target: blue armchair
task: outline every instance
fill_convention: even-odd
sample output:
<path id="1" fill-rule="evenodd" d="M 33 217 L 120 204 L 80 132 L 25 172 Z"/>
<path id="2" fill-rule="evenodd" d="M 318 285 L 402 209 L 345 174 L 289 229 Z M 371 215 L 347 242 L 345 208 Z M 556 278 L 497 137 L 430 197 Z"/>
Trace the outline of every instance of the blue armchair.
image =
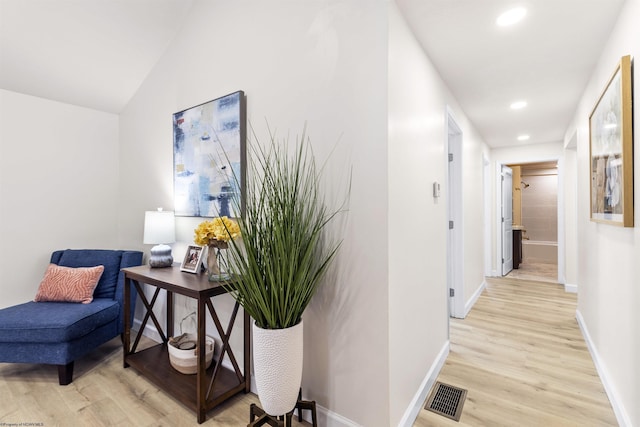
<path id="1" fill-rule="evenodd" d="M 123 333 L 124 327 L 124 275 L 120 270 L 127 267 L 141 265 L 143 252 L 135 251 L 107 250 L 68 250 L 54 251 L 51 257 L 51 263 L 67 267 L 91 267 L 103 264 L 104 270 L 93 294 L 93 301 L 87 304 L 60 302 L 29 302 L 0 310 L 0 362 L 53 364 L 58 366 L 59 384 L 66 385 L 72 382 L 74 361 L 104 343 Z M 131 291 L 131 320 L 135 309 L 136 293 L 134 287 Z"/>

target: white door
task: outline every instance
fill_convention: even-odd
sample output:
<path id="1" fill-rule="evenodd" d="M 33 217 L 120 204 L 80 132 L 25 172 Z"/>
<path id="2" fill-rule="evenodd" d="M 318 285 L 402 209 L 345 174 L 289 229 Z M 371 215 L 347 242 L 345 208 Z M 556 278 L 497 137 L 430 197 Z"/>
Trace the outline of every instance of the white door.
<path id="1" fill-rule="evenodd" d="M 512 212 L 513 198 L 512 177 L 512 169 L 503 165 L 501 174 L 502 184 L 502 276 L 507 275 L 513 268 L 513 235 Z"/>

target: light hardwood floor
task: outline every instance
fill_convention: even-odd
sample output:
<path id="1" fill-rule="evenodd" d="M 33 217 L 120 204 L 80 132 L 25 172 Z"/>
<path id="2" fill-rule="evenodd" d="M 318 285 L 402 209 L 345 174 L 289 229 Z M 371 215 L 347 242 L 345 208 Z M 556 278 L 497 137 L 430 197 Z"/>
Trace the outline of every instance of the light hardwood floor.
<path id="1" fill-rule="evenodd" d="M 501 279 L 488 279 L 488 287 L 465 320 L 451 319 L 451 352 L 438 380 L 468 390 L 467 400 L 459 423 L 425 410 L 421 411 L 414 426 L 613 426 L 617 423 L 575 320 L 576 294 L 567 294 L 559 284 Z M 123 370 L 121 343 L 116 338 L 76 363 L 73 383 L 65 387 L 57 385 L 57 370 L 52 367 L 18 364 L 0 364 L 0 423 L 41 423 L 45 426 L 196 426 L 195 414 L 155 387 L 131 368 Z M 221 408 L 209 412 L 204 426 L 245 426 L 248 422 L 250 403 L 258 403 L 257 396 L 250 394 L 239 396 Z"/>
<path id="2" fill-rule="evenodd" d="M 260 404 L 255 394 L 240 394 L 219 407 L 207 413 L 207 421 L 197 425 L 195 414 L 142 377 L 132 368 L 122 369 L 122 344 L 118 337 L 75 363 L 74 380 L 69 386 L 58 386 L 57 368 L 50 366 L 22 364 L 0 364 L 0 426 L 36 423 L 45 427 L 60 426 L 192 426 L 231 427 L 246 426 L 249 421 L 249 408 L 251 403 Z M 293 421 L 293 426 L 309 426 L 309 423 Z"/>
<path id="3" fill-rule="evenodd" d="M 524 262 L 520 264 L 519 269 L 514 269 L 505 277 L 514 279 L 540 281 L 557 283 L 558 279 L 558 264 L 546 263 Z"/>
<path id="4" fill-rule="evenodd" d="M 615 417 L 575 319 L 576 295 L 565 293 L 563 287 L 557 284 L 503 278 L 499 279 L 487 279 L 487 287 L 465 320 L 451 319 L 451 347 L 449 356 L 438 378 L 441 382 L 469 390 L 459 423 L 435 413 L 422 409 L 414 427 L 452 426 L 618 426 Z"/>

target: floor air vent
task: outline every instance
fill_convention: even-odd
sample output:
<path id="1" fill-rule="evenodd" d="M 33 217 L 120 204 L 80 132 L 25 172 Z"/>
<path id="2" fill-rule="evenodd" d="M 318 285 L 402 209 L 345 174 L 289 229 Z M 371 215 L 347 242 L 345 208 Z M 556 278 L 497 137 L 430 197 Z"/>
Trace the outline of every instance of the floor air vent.
<path id="1" fill-rule="evenodd" d="M 425 408 L 426 409 L 456 421 L 459 421 L 466 396 L 467 390 L 451 386 L 440 382 L 436 382 L 427 401 Z"/>

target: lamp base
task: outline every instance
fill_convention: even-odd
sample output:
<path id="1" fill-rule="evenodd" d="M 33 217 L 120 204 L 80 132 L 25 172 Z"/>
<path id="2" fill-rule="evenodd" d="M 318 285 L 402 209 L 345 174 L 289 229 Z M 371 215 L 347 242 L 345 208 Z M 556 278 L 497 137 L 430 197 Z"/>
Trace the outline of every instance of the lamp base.
<path id="1" fill-rule="evenodd" d="M 171 252 L 171 247 L 163 244 L 159 244 L 150 249 L 150 254 L 149 263 L 150 267 L 155 268 L 170 267 L 173 263 L 173 258 Z"/>

